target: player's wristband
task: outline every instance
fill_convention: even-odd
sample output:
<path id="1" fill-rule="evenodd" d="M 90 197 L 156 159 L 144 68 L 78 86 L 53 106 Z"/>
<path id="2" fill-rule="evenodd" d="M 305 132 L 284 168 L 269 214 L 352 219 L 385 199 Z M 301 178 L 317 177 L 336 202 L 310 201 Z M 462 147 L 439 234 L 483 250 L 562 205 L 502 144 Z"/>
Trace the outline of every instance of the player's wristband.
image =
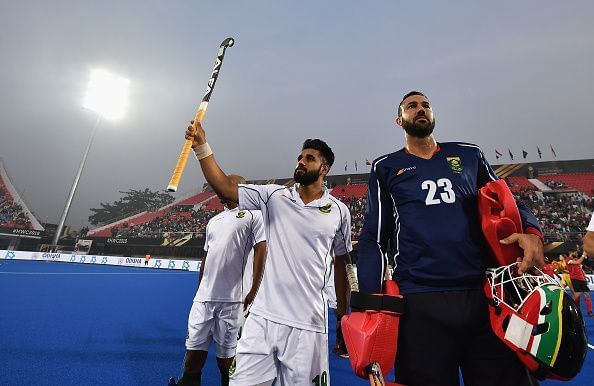
<path id="1" fill-rule="evenodd" d="M 212 150 L 207 142 L 204 142 L 206 143 L 200 145 L 195 148 L 194 149 L 195 154 L 198 161 L 199 161 L 213 154 Z"/>

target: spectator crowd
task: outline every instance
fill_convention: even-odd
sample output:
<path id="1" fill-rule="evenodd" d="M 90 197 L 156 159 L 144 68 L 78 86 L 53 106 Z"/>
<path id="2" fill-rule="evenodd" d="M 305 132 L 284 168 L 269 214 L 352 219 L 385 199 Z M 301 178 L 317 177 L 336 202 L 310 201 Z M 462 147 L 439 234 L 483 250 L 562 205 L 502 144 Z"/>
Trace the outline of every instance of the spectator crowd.
<path id="1" fill-rule="evenodd" d="M 31 229 L 31 224 L 29 219 L 23 210 L 22 206 L 14 201 L 10 195 L 3 186 L 0 186 L 0 227 L 23 229 Z"/>
<path id="2" fill-rule="evenodd" d="M 509 180 L 508 182 L 515 198 L 525 203 L 533 212 L 539 220 L 543 229 L 546 242 L 579 240 L 588 224 L 594 205 L 594 199 L 582 193 L 568 192 L 559 192 L 544 194 L 534 186 L 520 186 Z M 111 228 L 111 237 L 136 237 L 155 238 L 181 236 L 190 233 L 195 237 L 202 233 L 209 219 L 221 211 L 217 210 L 207 210 L 189 205 L 174 205 L 158 216 L 146 222 L 137 224 L 129 222 Z M 336 195 L 349 209 L 351 213 L 351 230 L 354 241 L 358 238 L 363 226 L 366 207 L 366 197 L 361 195 L 355 196 L 344 195 L 344 189 Z M 549 181 L 551 187 L 557 189 L 565 189 L 564 184 Z M 14 221 L 20 218 L 17 214 Z M 13 210 L 11 213 L 18 213 Z"/>
<path id="3" fill-rule="evenodd" d="M 137 224 L 130 222 L 111 228 L 112 237 L 147 238 L 151 238 L 174 237 L 176 233 L 183 234 L 192 233 L 192 237 L 196 237 L 203 231 L 209 219 L 220 211 L 207 211 L 200 209 L 194 209 L 193 206 L 183 205 L 174 205 L 167 210 L 164 214 L 160 215 L 145 223 Z"/>

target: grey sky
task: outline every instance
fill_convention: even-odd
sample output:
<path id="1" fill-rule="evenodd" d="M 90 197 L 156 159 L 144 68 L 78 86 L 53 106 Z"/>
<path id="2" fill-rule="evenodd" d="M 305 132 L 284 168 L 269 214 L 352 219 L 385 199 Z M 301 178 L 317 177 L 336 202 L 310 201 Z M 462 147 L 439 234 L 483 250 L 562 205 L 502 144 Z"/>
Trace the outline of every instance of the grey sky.
<path id="1" fill-rule="evenodd" d="M 146 188 L 165 189 L 183 142 L 183 132 L 201 100 L 220 41 L 231 35 L 237 44 L 229 49 L 204 122 L 208 139 L 223 169 L 253 179 L 290 176 L 302 141 L 310 136 L 325 139 L 337 153 L 333 174 L 343 173 L 346 160 L 352 172 L 355 159 L 364 172 L 364 161 L 404 146 L 402 130 L 394 125 L 395 107 L 403 94 L 412 89 L 422 90 L 431 98 L 437 121 L 435 133 L 438 141 L 461 140 L 479 144 L 493 164 L 496 148 L 507 154 L 508 147 L 519 157 L 523 147 L 529 152 L 528 161 L 537 161 L 536 144 L 543 150 L 544 159 L 552 159 L 549 147 L 552 143 L 560 159 L 593 158 L 594 133 L 589 112 L 594 80 L 594 1 L 423 1 L 255 1 L 96 1 L 0 0 L 0 154 L 12 179 L 39 220 L 57 223 L 96 117 L 81 107 L 90 68 L 101 67 L 130 79 L 130 100 L 125 119 L 101 123 L 67 221 L 76 228 L 85 224 L 91 207 L 120 198 L 119 190 Z M 200 187 L 204 181 L 197 163 L 189 160 L 177 196 Z"/>

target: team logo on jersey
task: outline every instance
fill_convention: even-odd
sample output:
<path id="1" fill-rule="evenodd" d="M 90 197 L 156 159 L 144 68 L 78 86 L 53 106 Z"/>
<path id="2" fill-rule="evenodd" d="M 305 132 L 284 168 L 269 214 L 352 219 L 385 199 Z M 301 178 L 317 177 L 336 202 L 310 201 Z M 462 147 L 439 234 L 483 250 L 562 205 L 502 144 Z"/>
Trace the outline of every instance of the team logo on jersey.
<path id="1" fill-rule="evenodd" d="M 236 218 L 243 218 L 245 215 L 245 211 L 241 211 L 237 213 Z"/>
<path id="2" fill-rule="evenodd" d="M 331 208 L 332 204 L 331 203 L 324 206 L 318 208 L 321 213 L 325 214 L 329 214 L 331 212 Z"/>
<path id="3" fill-rule="evenodd" d="M 446 159 L 451 170 L 456 173 L 462 173 L 463 169 L 463 166 L 462 166 L 460 157 L 447 157 Z"/>
<path id="4" fill-rule="evenodd" d="M 399 176 L 408 171 L 415 170 L 416 168 L 416 166 L 412 166 L 410 167 L 402 168 L 397 171 L 396 174 L 398 176 Z"/>

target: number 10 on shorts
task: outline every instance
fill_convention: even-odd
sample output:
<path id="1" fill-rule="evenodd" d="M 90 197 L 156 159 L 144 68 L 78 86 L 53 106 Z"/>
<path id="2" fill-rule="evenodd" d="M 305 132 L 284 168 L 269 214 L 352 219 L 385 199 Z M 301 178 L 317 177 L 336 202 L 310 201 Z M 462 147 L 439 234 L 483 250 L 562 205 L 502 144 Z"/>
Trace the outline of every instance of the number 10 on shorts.
<path id="1" fill-rule="evenodd" d="M 312 383 L 316 386 L 328 386 L 328 376 L 326 371 L 324 371 L 320 374 L 322 375 L 318 375 L 312 379 Z"/>

